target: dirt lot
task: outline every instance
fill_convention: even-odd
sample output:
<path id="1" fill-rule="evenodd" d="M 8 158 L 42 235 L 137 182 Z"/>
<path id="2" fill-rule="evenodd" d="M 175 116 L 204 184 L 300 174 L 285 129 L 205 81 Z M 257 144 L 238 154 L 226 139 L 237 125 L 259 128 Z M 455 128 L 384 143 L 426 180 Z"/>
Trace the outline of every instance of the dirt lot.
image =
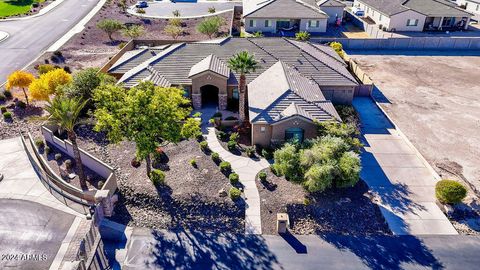
<path id="1" fill-rule="evenodd" d="M 467 180 L 480 190 L 480 56 L 443 56 L 438 53 L 432 56 L 396 55 L 364 55 L 357 53 L 352 56 L 371 77 L 384 96 L 381 104 L 401 129 L 441 176 Z"/>

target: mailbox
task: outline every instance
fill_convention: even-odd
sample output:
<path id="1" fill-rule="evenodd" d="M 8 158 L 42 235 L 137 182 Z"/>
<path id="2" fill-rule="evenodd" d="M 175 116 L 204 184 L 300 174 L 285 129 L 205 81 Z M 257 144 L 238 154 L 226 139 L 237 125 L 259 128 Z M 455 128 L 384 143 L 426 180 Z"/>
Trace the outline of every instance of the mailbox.
<path id="1" fill-rule="evenodd" d="M 279 234 L 288 232 L 287 231 L 287 227 L 289 226 L 289 222 L 288 215 L 287 213 L 277 213 L 277 231 Z"/>

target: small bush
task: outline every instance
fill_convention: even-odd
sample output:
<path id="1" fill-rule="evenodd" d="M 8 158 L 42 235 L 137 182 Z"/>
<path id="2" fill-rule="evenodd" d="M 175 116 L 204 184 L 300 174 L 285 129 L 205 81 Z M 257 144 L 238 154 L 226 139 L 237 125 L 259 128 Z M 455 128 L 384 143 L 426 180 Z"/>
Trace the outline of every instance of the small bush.
<path id="1" fill-rule="evenodd" d="M 169 24 L 174 26 L 181 27 L 183 22 L 182 21 L 180 18 L 173 18 L 169 20 Z"/>
<path id="2" fill-rule="evenodd" d="M 229 162 L 225 161 L 224 161 L 220 163 L 220 167 L 221 171 L 226 172 L 232 171 L 231 170 L 231 164 Z"/>
<path id="3" fill-rule="evenodd" d="M 332 42 L 328 45 L 330 45 L 330 47 L 334 49 L 340 57 L 344 58 L 345 54 L 343 50 L 343 45 L 341 43 L 337 42 Z"/>
<path id="4" fill-rule="evenodd" d="M 209 119 L 208 123 L 209 121 L 209 124 L 213 124 L 211 125 L 215 124 L 215 120 L 213 119 Z"/>
<path id="5" fill-rule="evenodd" d="M 306 207 L 307 206 L 311 204 L 311 200 L 309 198 L 305 197 L 303 201 L 303 203 Z"/>
<path id="6" fill-rule="evenodd" d="M 72 73 L 70 67 L 68 66 L 64 66 L 63 69 L 66 73 L 71 74 Z"/>
<path id="7" fill-rule="evenodd" d="M 272 165 L 269 166 L 271 167 L 269 167 L 272 173 L 277 176 L 280 176 L 279 172 L 277 170 L 274 165 L 273 163 Z"/>
<path id="8" fill-rule="evenodd" d="M 73 160 L 68 159 L 65 161 L 65 165 L 67 169 L 71 169 L 73 164 L 72 161 Z"/>
<path id="9" fill-rule="evenodd" d="M 13 96 L 11 92 L 12 91 L 6 90 L 3 92 L 3 94 L 7 99 L 11 99 Z"/>
<path id="10" fill-rule="evenodd" d="M 236 200 L 240 198 L 241 196 L 241 191 L 237 188 L 235 187 L 231 187 L 229 191 L 229 195 L 232 200 Z"/>
<path id="11" fill-rule="evenodd" d="M 266 181 L 267 177 L 267 173 L 263 171 L 262 170 L 259 174 L 259 177 L 260 181 Z"/>
<path id="12" fill-rule="evenodd" d="M 17 107 L 21 109 L 25 109 L 26 107 L 26 103 L 22 101 L 18 101 L 16 104 Z"/>
<path id="13" fill-rule="evenodd" d="M 150 179 L 155 186 L 163 185 L 165 181 L 165 176 L 164 172 L 158 169 L 153 169 L 150 174 Z"/>
<path id="14" fill-rule="evenodd" d="M 45 145 L 44 141 L 41 139 L 37 139 L 36 141 L 35 139 L 35 144 L 37 148 L 43 148 Z"/>
<path id="15" fill-rule="evenodd" d="M 261 153 L 264 158 L 268 160 L 272 159 L 273 158 L 273 154 L 271 150 L 267 149 L 262 149 Z"/>
<path id="16" fill-rule="evenodd" d="M 228 149 L 229 151 L 233 151 L 236 149 L 237 143 L 235 141 L 231 141 L 231 139 L 227 144 Z"/>
<path id="17" fill-rule="evenodd" d="M 11 90 L 7 90 L 3 91 L 3 96 L 4 94 L 5 98 L 10 99 L 13 97 L 12 92 L 9 91 Z"/>
<path id="18" fill-rule="evenodd" d="M 451 204 L 460 202 L 465 198 L 467 193 L 467 189 L 460 183 L 452 180 L 440 180 L 436 185 L 435 189 L 435 193 L 437 198 L 440 202 L 445 203 Z"/>
<path id="19" fill-rule="evenodd" d="M 138 168 L 141 164 L 140 160 L 136 157 L 134 158 L 133 158 L 131 162 L 131 166 L 135 168 Z"/>
<path id="20" fill-rule="evenodd" d="M 215 7 L 209 7 L 208 9 L 208 13 L 212 13 L 211 14 L 216 12 L 216 11 Z"/>
<path id="21" fill-rule="evenodd" d="M 255 147 L 248 147 L 245 149 L 245 153 L 246 153 L 248 157 L 254 157 L 255 155 L 255 151 L 256 153 Z"/>
<path id="22" fill-rule="evenodd" d="M 38 72 L 40 75 L 45 74 L 55 69 L 55 67 L 53 65 L 49 64 L 43 64 L 38 66 Z"/>
<path id="23" fill-rule="evenodd" d="M 214 162 L 216 162 L 220 161 L 220 157 L 218 153 L 215 152 L 211 154 L 211 157 Z"/>
<path id="24" fill-rule="evenodd" d="M 6 120 L 10 120 L 12 119 L 12 115 L 11 112 L 5 112 L 2 114 L 4 119 Z"/>
<path id="25" fill-rule="evenodd" d="M 7 108 L 5 106 L 1 106 L 0 109 L 0 111 L 3 115 L 3 113 L 7 112 Z"/>
<path id="26" fill-rule="evenodd" d="M 145 14 L 146 13 L 144 9 L 140 8 L 136 9 L 136 12 L 139 14 Z"/>
<path id="27" fill-rule="evenodd" d="M 299 41 L 308 41 L 310 39 L 310 35 L 309 33 L 305 31 L 302 31 L 295 34 L 295 39 Z"/>
<path id="28" fill-rule="evenodd" d="M 0 94 L 0 102 L 2 102 L 6 100 L 6 98 L 4 94 Z"/>
<path id="29" fill-rule="evenodd" d="M 256 38 L 264 37 L 263 33 L 261 31 L 257 31 L 256 33 L 255 31 L 251 37 Z"/>
<path id="30" fill-rule="evenodd" d="M 239 133 L 237 132 L 235 132 L 231 134 L 230 137 L 230 141 L 238 142 L 239 140 Z"/>
<path id="31" fill-rule="evenodd" d="M 239 175 L 235 173 L 231 173 L 229 176 L 230 183 L 233 185 L 237 184 L 239 181 Z"/>
<path id="32" fill-rule="evenodd" d="M 190 160 L 190 165 L 194 166 L 192 167 L 197 167 L 197 163 L 195 159 L 194 158 Z"/>
<path id="33" fill-rule="evenodd" d="M 57 162 L 58 161 L 62 158 L 62 154 L 58 153 L 56 154 L 55 154 L 54 158 Z"/>
<path id="34" fill-rule="evenodd" d="M 218 131 L 217 136 L 220 140 L 225 140 L 227 137 L 228 136 L 227 133 L 226 133 L 223 131 Z"/>
<path id="35" fill-rule="evenodd" d="M 205 141 L 203 141 L 199 143 L 200 147 L 201 150 L 203 151 L 207 151 L 208 149 L 208 143 Z"/>
<path id="36" fill-rule="evenodd" d="M 52 151 L 50 147 L 49 146 L 45 146 L 44 150 L 47 155 L 51 153 Z"/>
<path id="37" fill-rule="evenodd" d="M 173 16 L 176 17 L 180 17 L 181 14 L 180 14 L 179 10 L 176 10 L 172 11 Z"/>
<path id="38" fill-rule="evenodd" d="M 126 45 L 128 43 L 124 42 L 120 42 L 122 43 L 119 43 L 118 47 L 119 49 L 123 49 Z"/>

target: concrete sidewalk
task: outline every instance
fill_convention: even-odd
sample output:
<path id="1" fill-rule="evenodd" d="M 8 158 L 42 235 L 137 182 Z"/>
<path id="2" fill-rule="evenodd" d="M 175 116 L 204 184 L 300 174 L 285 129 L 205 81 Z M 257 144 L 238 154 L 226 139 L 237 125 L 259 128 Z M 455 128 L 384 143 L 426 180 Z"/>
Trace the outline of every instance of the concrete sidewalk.
<path id="1" fill-rule="evenodd" d="M 85 216 L 73 210 L 62 203 L 48 191 L 41 181 L 33 168 L 23 147 L 19 137 L 0 141 L 0 173 L 4 174 L 4 178 L 0 183 L 0 198 L 9 199 L 16 199 L 29 201 L 41 204 L 61 211 L 70 214 L 83 218 L 85 218 Z"/>
<path id="2" fill-rule="evenodd" d="M 361 177 L 381 200 L 380 209 L 393 233 L 397 235 L 426 235 L 430 234 L 447 235 L 454 235 L 458 233 L 436 204 L 434 188 L 437 180 L 432 170 L 420 154 L 394 126 L 377 106 L 371 98 L 355 98 L 353 104 L 360 116 L 362 127 L 363 142 L 365 146 L 361 156 L 363 169 L 361 173 Z"/>

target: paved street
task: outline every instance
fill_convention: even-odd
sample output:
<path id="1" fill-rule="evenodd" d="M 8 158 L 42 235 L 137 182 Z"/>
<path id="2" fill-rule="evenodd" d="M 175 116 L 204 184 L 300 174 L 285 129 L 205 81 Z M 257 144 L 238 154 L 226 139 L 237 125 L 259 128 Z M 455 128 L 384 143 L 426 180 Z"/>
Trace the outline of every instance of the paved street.
<path id="1" fill-rule="evenodd" d="M 326 235 L 290 236 L 284 237 L 272 235 L 261 236 L 257 235 L 251 235 L 207 234 L 199 232 L 182 231 L 178 232 L 164 231 L 151 232 L 144 229 L 134 229 L 133 233 L 129 242 L 127 256 L 122 269 L 287 269 L 343 269 L 477 269 L 480 262 L 480 238 L 465 236 L 427 236 L 423 237 L 407 236 L 354 236 Z"/>
<path id="2" fill-rule="evenodd" d="M 431 169 L 428 168 L 415 149 L 394 127 L 387 118 L 370 98 L 355 98 L 353 104 L 360 116 L 365 147 L 361 156 L 363 169 L 360 176 L 381 199 L 380 209 L 393 233 L 397 235 L 411 234 L 416 235 L 438 234 L 443 235 L 458 234 L 454 228 L 435 203 L 434 187 L 437 181 Z"/>
<path id="3" fill-rule="evenodd" d="M 9 33 L 9 38 L 0 43 L 0 57 L 1 61 L 0 70 L 0 85 L 4 83 L 8 74 L 17 69 L 21 69 L 35 59 L 45 50 L 62 36 L 82 19 L 98 2 L 98 0 L 66 0 L 60 5 L 44 15 L 29 19 L 14 21 L 8 21 L 0 22 L 0 30 Z"/>

